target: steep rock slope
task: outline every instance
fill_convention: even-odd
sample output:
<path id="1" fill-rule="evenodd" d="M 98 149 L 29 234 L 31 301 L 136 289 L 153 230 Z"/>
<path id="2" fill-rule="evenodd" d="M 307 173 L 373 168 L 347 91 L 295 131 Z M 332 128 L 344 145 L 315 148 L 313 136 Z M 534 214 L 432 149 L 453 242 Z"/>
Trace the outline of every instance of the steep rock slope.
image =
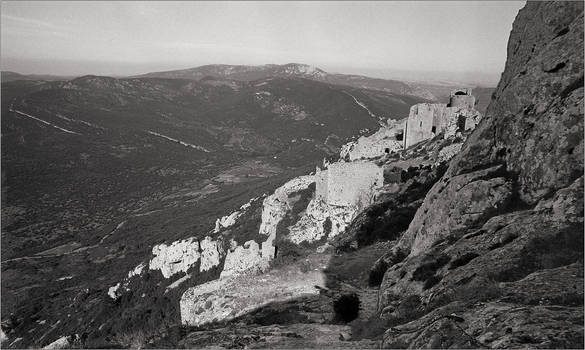
<path id="1" fill-rule="evenodd" d="M 506 67 L 484 119 L 453 160 L 444 177 L 430 190 L 406 232 L 390 252 L 381 259 L 388 267 L 380 288 L 378 310 L 391 327 L 384 335 L 384 347 L 522 347 L 583 347 L 583 4 L 575 2 L 534 3 L 529 1 L 516 18 L 509 41 Z"/>

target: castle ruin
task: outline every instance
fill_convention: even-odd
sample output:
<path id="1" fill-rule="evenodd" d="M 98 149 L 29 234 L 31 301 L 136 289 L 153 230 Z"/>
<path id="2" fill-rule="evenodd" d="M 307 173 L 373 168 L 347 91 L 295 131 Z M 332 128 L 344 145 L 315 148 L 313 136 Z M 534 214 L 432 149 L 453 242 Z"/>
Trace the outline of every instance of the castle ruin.
<path id="1" fill-rule="evenodd" d="M 451 91 L 448 103 L 421 103 L 411 106 L 408 118 L 400 120 L 388 120 L 388 125 L 380 128 L 376 133 L 368 136 L 362 136 L 357 140 L 343 145 L 340 151 L 340 159 L 347 161 L 353 161 L 361 159 L 369 159 L 400 151 L 418 143 L 434 137 L 440 133 L 444 133 L 444 139 L 456 135 L 457 132 L 474 129 L 481 119 L 481 114 L 475 108 L 476 101 L 471 88 L 466 88 Z"/>
<path id="2" fill-rule="evenodd" d="M 481 115 L 475 108 L 475 99 L 470 88 L 460 89 L 451 92 L 448 104 L 426 103 L 420 103 L 412 106 L 406 123 L 403 142 L 405 149 L 420 142 L 434 137 L 441 132 L 444 132 L 444 139 L 454 135 L 459 131 L 474 129 L 481 119 Z"/>
<path id="3" fill-rule="evenodd" d="M 388 154 L 396 152 L 403 148 L 403 132 L 405 127 L 406 119 L 406 118 L 396 121 L 388 118 L 387 126 L 381 128 L 376 132 L 369 136 L 361 136 L 358 140 L 345 144 L 340 151 L 340 158 L 344 160 L 352 161 L 364 158 L 374 158 L 384 154 Z"/>
<path id="4" fill-rule="evenodd" d="M 374 193 L 374 190 L 382 186 L 384 181 L 383 168 L 371 162 L 363 161 L 356 161 L 354 162 L 338 162 L 329 164 L 327 169 L 317 171 L 316 178 L 316 197 L 328 205 L 337 206 L 354 206 L 362 208 L 370 203 Z"/>

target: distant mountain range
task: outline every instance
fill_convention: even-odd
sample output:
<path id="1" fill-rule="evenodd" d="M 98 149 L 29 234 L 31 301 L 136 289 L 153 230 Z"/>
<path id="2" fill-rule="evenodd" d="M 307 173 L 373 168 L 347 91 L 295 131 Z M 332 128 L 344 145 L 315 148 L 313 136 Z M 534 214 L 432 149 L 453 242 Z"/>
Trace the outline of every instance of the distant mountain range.
<path id="1" fill-rule="evenodd" d="M 358 75 L 350 75 L 334 73 L 329 73 L 319 68 L 307 64 L 291 63 L 282 65 L 270 64 L 258 66 L 238 65 L 206 65 L 198 67 L 186 69 L 161 72 L 154 72 L 136 76 L 141 77 L 183 79 L 190 79 L 199 80 L 205 77 L 209 77 L 229 79 L 240 81 L 251 81 L 271 77 L 299 77 L 338 85 L 342 85 L 360 88 L 379 90 L 397 94 L 413 96 L 431 100 L 435 100 L 439 98 L 426 89 L 423 89 L 416 86 L 412 86 L 402 81 L 374 78 Z"/>
<path id="2" fill-rule="evenodd" d="M 14 72 L 10 71 L 1 71 L 1 81 L 6 82 L 22 80 L 47 81 L 69 80 L 75 78 L 74 76 L 63 76 L 43 74 L 33 74 L 27 75 Z"/>
<path id="3" fill-rule="evenodd" d="M 250 65 L 236 65 L 214 64 L 185 69 L 147 73 L 130 77 L 131 78 L 156 78 L 194 80 L 224 79 L 239 82 L 247 82 L 271 78 L 302 78 L 332 84 L 362 89 L 374 90 L 398 95 L 415 97 L 431 101 L 446 102 L 450 93 L 453 89 L 465 87 L 455 82 L 406 82 L 398 80 L 375 78 L 360 75 L 333 73 L 329 73 L 317 67 L 305 64 L 295 63 L 282 64 L 270 64 L 254 66 Z M 51 75 L 26 75 L 8 71 L 2 71 L 2 82 L 22 80 L 41 81 L 69 80 L 75 77 Z M 474 88 L 481 105 L 477 108 L 483 113 L 494 88 Z"/>

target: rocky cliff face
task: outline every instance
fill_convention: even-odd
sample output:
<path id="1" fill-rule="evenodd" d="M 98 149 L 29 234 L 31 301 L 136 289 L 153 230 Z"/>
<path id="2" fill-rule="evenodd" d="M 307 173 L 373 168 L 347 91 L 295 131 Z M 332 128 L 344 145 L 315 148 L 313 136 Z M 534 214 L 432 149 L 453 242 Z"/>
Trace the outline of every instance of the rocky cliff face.
<path id="1" fill-rule="evenodd" d="M 430 190 L 407 230 L 396 245 L 381 261 L 388 267 L 380 288 L 378 309 L 380 316 L 393 326 L 384 335 L 384 345 L 390 347 L 550 347 L 583 347 L 583 2 L 529 2 L 516 18 L 509 41 L 506 67 L 484 119 L 451 163 L 444 177 Z"/>

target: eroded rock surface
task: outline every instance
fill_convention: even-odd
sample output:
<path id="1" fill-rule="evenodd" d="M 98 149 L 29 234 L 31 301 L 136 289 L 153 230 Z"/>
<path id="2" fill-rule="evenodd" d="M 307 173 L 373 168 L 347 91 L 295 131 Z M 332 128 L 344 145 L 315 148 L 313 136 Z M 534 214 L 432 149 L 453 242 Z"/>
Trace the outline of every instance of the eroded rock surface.
<path id="1" fill-rule="evenodd" d="M 213 322 L 230 320 L 273 302 L 281 302 L 308 295 L 315 295 L 319 293 L 318 287 L 324 288 L 325 284 L 325 277 L 322 271 L 326 266 L 328 260 L 326 256 L 315 256 L 311 270 L 301 271 L 297 265 L 279 268 L 263 274 L 249 275 L 231 275 L 232 279 L 222 274 L 222 278 L 188 289 L 181 298 L 180 302 L 182 323 L 186 325 L 197 326 Z"/>
<path id="2" fill-rule="evenodd" d="M 522 347 L 551 348 L 583 348 L 583 2 L 528 2 L 516 19 L 509 41 L 506 67 L 486 116 L 452 161 L 444 177 L 430 190 L 406 232 L 385 258 L 387 270 L 380 289 L 378 310 L 382 319 L 395 326 L 386 331 L 383 345 L 387 347 L 432 348 Z"/>

